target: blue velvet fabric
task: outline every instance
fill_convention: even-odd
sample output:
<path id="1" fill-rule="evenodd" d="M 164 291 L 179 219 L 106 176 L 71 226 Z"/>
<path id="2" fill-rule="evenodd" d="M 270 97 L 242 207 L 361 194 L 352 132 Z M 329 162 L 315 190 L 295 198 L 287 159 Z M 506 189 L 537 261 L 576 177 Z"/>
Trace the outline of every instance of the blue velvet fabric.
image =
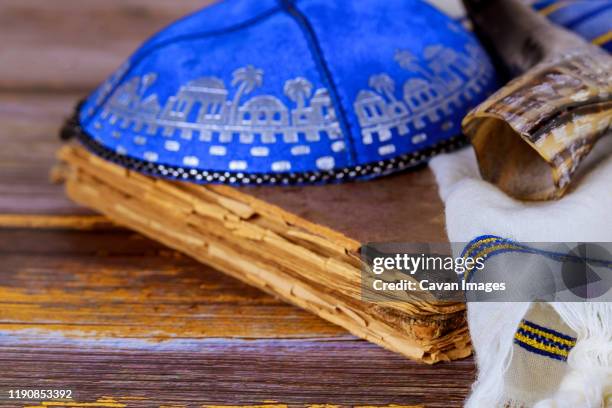
<path id="1" fill-rule="evenodd" d="M 457 23 L 421 0 L 337 0 L 332 2 L 323 0 L 275 1 L 228 0 L 184 18 L 152 37 L 119 69 L 87 99 L 78 115 L 83 129 L 102 148 L 131 160 L 124 161 L 159 165 L 163 177 L 178 177 L 179 173 L 165 170 L 165 166 L 191 173 L 263 174 L 328 173 L 351 169 L 351 178 L 367 178 L 400 169 L 424 160 L 436 147 L 460 133 L 460 119 L 497 87 L 492 67 L 474 37 Z M 237 181 L 236 179 L 200 178 L 196 181 Z M 394 164 L 381 170 L 377 162 Z M 360 172 L 360 166 L 369 166 L 373 171 Z"/>

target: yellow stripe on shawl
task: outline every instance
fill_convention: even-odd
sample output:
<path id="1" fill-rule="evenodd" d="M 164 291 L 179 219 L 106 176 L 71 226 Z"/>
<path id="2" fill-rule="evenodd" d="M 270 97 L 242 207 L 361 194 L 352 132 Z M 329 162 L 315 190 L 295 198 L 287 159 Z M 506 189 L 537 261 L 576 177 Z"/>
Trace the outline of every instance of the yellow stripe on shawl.
<path id="1" fill-rule="evenodd" d="M 569 355 L 569 351 L 555 347 L 544 344 L 521 334 L 517 332 L 515 335 L 515 339 L 536 349 L 544 351 L 553 354 L 561 356 L 565 358 Z"/>
<path id="2" fill-rule="evenodd" d="M 553 341 L 559 343 L 566 345 L 570 347 L 574 347 L 577 341 L 568 340 L 555 335 L 527 325 L 522 323 L 518 326 L 522 329 L 526 331 Z"/>
<path id="3" fill-rule="evenodd" d="M 539 9 L 539 13 L 545 16 L 546 16 L 558 10 L 571 4 L 570 2 L 564 2 L 560 1 L 555 3 L 554 3 L 540 10 Z"/>
<path id="4" fill-rule="evenodd" d="M 603 45 L 612 40 L 612 30 L 592 40 L 592 43 L 596 45 Z"/>

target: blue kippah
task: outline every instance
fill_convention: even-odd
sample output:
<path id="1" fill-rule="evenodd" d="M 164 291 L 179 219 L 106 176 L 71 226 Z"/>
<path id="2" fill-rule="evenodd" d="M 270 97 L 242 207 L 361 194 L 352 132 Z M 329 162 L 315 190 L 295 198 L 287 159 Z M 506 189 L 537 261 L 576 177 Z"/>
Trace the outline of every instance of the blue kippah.
<path id="1" fill-rule="evenodd" d="M 78 117 L 81 141 L 94 152 L 126 167 L 157 176 L 201 182 L 217 182 L 237 184 L 285 184 L 325 182 L 374 177 L 416 165 L 436 153 L 460 145 L 460 123 L 466 112 L 484 99 L 496 86 L 493 68 L 472 34 L 431 6 L 419 0 L 309 0 L 287 1 L 263 0 L 228 0 L 181 19 L 152 37 L 81 105 Z"/>

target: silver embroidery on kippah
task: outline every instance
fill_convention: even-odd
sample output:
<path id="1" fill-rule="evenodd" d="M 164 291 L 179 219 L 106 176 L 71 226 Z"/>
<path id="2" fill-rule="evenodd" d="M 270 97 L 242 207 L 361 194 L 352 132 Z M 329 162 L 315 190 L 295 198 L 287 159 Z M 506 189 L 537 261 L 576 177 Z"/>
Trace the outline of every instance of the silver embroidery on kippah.
<path id="1" fill-rule="evenodd" d="M 216 156 L 227 156 L 227 144 L 234 143 L 250 145 L 249 156 L 253 158 L 267 157 L 271 154 L 268 145 L 278 143 L 295 144 L 289 150 L 295 158 L 311 154 L 310 142 L 329 140 L 333 153 L 345 151 L 346 146 L 331 98 L 326 88 L 314 89 L 313 84 L 305 78 L 299 77 L 287 80 L 282 91 L 295 105 L 289 108 L 278 98 L 272 95 L 247 96 L 263 84 L 264 72 L 250 65 L 234 71 L 229 90 L 221 79 L 212 76 L 195 79 L 181 86 L 176 94 L 168 97 L 162 107 L 156 93 L 147 92 L 157 79 L 157 74 L 151 73 L 131 78 L 111 93 L 109 86 L 116 84 L 118 75 L 114 75 L 100 90 L 99 102 L 104 95 L 106 101 L 102 107 L 101 119 L 111 124 L 113 137 L 120 139 L 122 129 L 130 129 L 141 134 L 133 139 L 136 144 L 145 145 L 147 135 L 160 134 L 169 139 L 163 144 L 166 151 L 181 152 L 181 140 L 195 140 L 210 143 L 209 154 Z M 391 157 L 400 149 L 395 143 L 394 136 L 409 136 L 408 142 L 416 146 L 427 141 L 427 136 L 422 130 L 429 124 L 436 124 L 440 130 L 446 131 L 454 126 L 453 122 L 444 118 L 469 103 L 491 79 L 492 70 L 481 50 L 469 44 L 463 53 L 440 45 L 431 45 L 425 48 L 422 58 L 418 58 L 409 51 L 397 50 L 394 57 L 400 67 L 415 74 L 402 83 L 401 96 L 397 96 L 395 80 L 385 73 L 373 74 L 367 83 L 371 89 L 361 90 L 352 104 L 361 129 L 361 142 L 371 146 L 383 157 Z M 325 171 L 333 168 L 334 159 L 330 156 L 314 157 L 318 168 Z M 271 171 L 290 171 L 292 162 L 285 160 L 270 164 Z M 231 161 L 232 169 L 247 170 L 247 161 Z M 182 163 L 195 167 L 194 157 L 185 156 Z"/>
<path id="2" fill-rule="evenodd" d="M 428 123 L 435 123 L 451 113 L 453 109 L 465 106 L 482 88 L 490 79 L 493 71 L 478 47 L 467 46 L 467 52 L 459 52 L 440 45 L 431 45 L 424 49 L 424 61 L 418 58 L 407 50 L 396 50 L 395 60 L 401 67 L 418 75 L 405 81 L 402 88 L 403 93 L 402 98 L 397 98 L 395 81 L 388 75 L 384 73 L 372 75 L 369 80 L 369 85 L 372 90 L 361 90 L 354 103 L 354 109 L 359 121 L 363 143 L 369 145 L 377 142 L 383 144 L 379 148 L 380 155 L 387 155 L 395 152 L 395 145 L 385 143 L 392 139 L 394 129 L 401 136 L 423 129 Z M 420 132 L 411 138 L 414 144 L 425 142 L 426 135 Z M 448 128 L 448 122 L 442 125 Z"/>
<path id="3" fill-rule="evenodd" d="M 255 145 L 250 151 L 253 157 L 269 156 L 269 149 L 263 145 L 278 143 L 304 143 L 318 141 L 324 137 L 330 140 L 341 138 L 340 126 L 328 91 L 322 87 L 313 93 L 313 85 L 307 79 L 300 77 L 286 81 L 283 91 L 296 106 L 291 110 L 280 99 L 271 95 L 257 95 L 243 102 L 243 98 L 263 84 L 263 71 L 250 65 L 234 71 L 231 85 L 235 90 L 232 97 L 222 80 L 214 77 L 206 77 L 193 80 L 180 87 L 176 95 L 170 96 L 162 108 L 156 94 L 145 96 L 147 89 L 157 80 L 154 73 L 132 78 L 117 89 L 103 108 L 101 118 L 123 129 L 131 128 L 136 131 L 155 135 L 160 129 L 164 137 L 178 137 L 189 140 L 194 139 L 216 144 L 209 149 L 211 155 L 226 155 L 225 144 L 236 142 Z M 292 150 L 294 155 L 310 154 L 310 148 L 305 145 Z M 166 151 L 179 151 L 180 143 L 172 141 L 165 144 Z M 291 163 L 273 164 L 273 172 L 291 168 Z M 246 163 L 241 163 L 240 167 L 246 167 Z"/>

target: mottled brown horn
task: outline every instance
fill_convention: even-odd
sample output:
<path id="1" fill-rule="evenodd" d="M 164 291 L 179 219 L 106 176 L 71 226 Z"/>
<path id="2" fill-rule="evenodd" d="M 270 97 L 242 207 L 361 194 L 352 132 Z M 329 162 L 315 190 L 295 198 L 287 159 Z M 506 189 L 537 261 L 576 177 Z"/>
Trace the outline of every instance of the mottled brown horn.
<path id="1" fill-rule="evenodd" d="M 517 0 L 503 0 L 491 1 L 465 0 L 466 6 L 479 36 L 511 74 L 521 74 L 498 91 L 466 116 L 463 122 L 463 130 L 474 146 L 483 178 L 497 185 L 511 196 L 528 200 L 544 200 L 562 197 L 568 187 L 577 168 L 599 139 L 610 132 L 612 125 L 612 57 L 605 51 L 585 41 L 564 29 L 555 25 Z"/>

